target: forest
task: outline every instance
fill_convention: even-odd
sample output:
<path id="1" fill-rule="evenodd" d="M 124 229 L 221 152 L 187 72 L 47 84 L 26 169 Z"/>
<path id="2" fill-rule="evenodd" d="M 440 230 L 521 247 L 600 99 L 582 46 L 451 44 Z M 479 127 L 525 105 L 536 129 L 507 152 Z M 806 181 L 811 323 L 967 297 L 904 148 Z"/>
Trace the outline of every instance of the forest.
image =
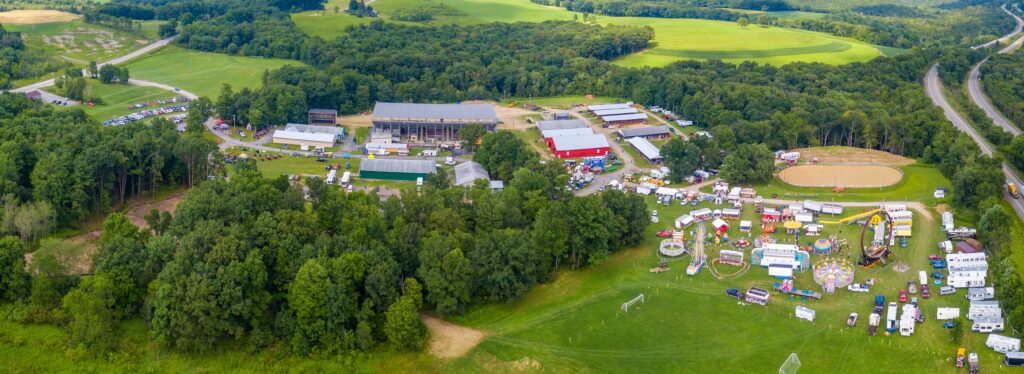
<path id="1" fill-rule="evenodd" d="M 409 192 L 383 200 L 372 193 L 345 193 L 313 178 L 303 184 L 290 184 L 286 178 L 264 179 L 253 162 L 239 162 L 233 178 L 198 184 L 172 215 L 154 213 L 146 217 L 149 227 L 141 230 L 119 213 L 107 217 L 90 278 L 78 279 L 47 270 L 49 260 L 34 261 L 31 278 L 19 260 L 22 244 L 15 240 L 0 241 L 0 264 L 11 276 L 0 279 L 0 296 L 17 303 L 15 318 L 24 322 L 57 323 L 68 327 L 72 346 L 97 354 L 117 349 L 116 325 L 133 315 L 145 318 L 156 341 L 163 347 L 184 351 L 206 351 L 222 341 L 242 341 L 256 348 L 281 343 L 297 354 L 366 350 L 382 345 L 399 349 L 420 349 L 427 338 L 418 316 L 420 309 L 431 309 L 442 315 L 458 315 L 473 303 L 514 301 L 538 282 L 548 281 L 559 267 L 582 267 L 599 263 L 612 252 L 639 243 L 648 223 L 646 203 L 640 196 L 613 190 L 589 197 L 575 197 L 563 187 L 568 179 L 560 165 L 536 163 L 537 157 L 523 141 L 507 132 L 485 135 L 476 157 L 495 174 L 511 173 L 505 190 L 493 193 L 484 182 L 473 188 L 451 187 L 445 175 L 430 178 L 423 194 Z"/>
<path id="2" fill-rule="evenodd" d="M 1020 89 L 1024 86 L 1024 77 L 1021 73 L 1021 66 L 1024 66 L 1024 57 L 1019 53 L 1010 53 L 1008 54 L 994 54 L 981 68 L 982 82 L 986 93 L 998 109 L 1019 127 L 1024 126 L 1024 90 Z"/>

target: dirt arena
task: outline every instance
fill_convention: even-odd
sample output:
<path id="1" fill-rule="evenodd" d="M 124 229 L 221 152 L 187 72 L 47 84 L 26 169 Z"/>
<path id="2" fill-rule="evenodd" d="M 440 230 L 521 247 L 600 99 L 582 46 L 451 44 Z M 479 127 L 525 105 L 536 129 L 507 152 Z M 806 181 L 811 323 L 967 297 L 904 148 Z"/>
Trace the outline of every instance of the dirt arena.
<path id="1" fill-rule="evenodd" d="M 81 18 L 81 16 L 71 13 L 53 10 L 12 10 L 14 11 L 0 12 L 0 24 L 36 24 L 45 23 L 64 22 Z"/>
<path id="2" fill-rule="evenodd" d="M 853 188 L 884 187 L 898 183 L 902 178 L 902 172 L 894 167 L 877 165 L 800 165 L 787 168 L 779 173 L 779 178 L 789 184 L 802 187 L 838 187 Z"/>
<path id="3" fill-rule="evenodd" d="M 428 351 L 436 357 L 444 359 L 457 358 L 467 353 L 483 340 L 485 336 L 483 332 L 470 328 L 449 323 L 435 317 L 421 314 L 420 319 L 426 326 L 430 333 L 430 339 L 428 345 Z"/>
<path id="4" fill-rule="evenodd" d="M 808 162 L 817 157 L 819 164 L 846 165 L 875 165 L 904 166 L 914 164 L 915 160 L 886 152 L 868 149 L 840 146 L 822 147 L 794 149 L 792 150 L 801 154 L 801 163 Z"/>

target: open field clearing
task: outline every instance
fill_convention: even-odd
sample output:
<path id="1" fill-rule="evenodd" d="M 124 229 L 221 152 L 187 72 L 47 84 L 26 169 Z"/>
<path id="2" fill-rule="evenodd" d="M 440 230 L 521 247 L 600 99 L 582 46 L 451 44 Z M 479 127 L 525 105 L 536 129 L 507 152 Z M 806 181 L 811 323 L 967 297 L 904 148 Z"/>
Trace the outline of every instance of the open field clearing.
<path id="1" fill-rule="evenodd" d="M 21 24 L 35 24 L 61 22 L 73 20 L 82 18 L 76 14 L 54 10 L 11 10 L 13 11 L 0 12 L 0 24 L 8 25 Z"/>
<path id="2" fill-rule="evenodd" d="M 93 96 L 101 98 L 103 103 L 92 106 L 84 105 L 79 107 L 99 121 L 105 121 L 117 117 L 143 110 L 146 108 L 130 109 L 129 105 L 163 99 L 169 99 L 178 95 L 173 92 L 154 87 L 116 84 L 102 84 L 93 79 L 91 87 Z"/>
<path id="3" fill-rule="evenodd" d="M 651 26 L 655 31 L 654 46 L 649 50 L 624 57 L 615 61 L 618 65 L 630 67 L 653 66 L 663 66 L 676 61 L 692 59 L 719 59 L 730 62 L 739 62 L 750 60 L 772 64 L 783 64 L 796 61 L 841 64 L 866 61 L 882 55 L 879 49 L 862 42 L 821 33 L 791 29 L 751 25 L 745 28 L 739 26 L 734 22 L 715 21 L 695 19 L 678 19 L 635 17 L 616 17 L 600 16 L 598 22 L 604 25 Z M 470 24 L 490 22 L 540 22 L 550 20 L 572 20 L 575 13 L 562 8 L 539 5 L 525 0 L 447 0 L 444 5 L 457 9 L 465 14 L 431 21 L 434 24 Z M 395 11 L 420 6 L 434 0 L 379 0 L 372 5 L 386 18 Z"/>
<path id="4" fill-rule="evenodd" d="M 145 22 L 139 34 L 129 33 L 114 30 L 106 27 L 93 24 L 88 24 L 81 20 L 75 19 L 70 21 L 34 24 L 3 24 L 7 30 L 22 32 L 27 46 L 43 50 L 46 54 L 84 66 L 90 61 L 102 62 L 128 53 L 150 43 L 157 38 L 156 28 L 161 22 Z"/>
<path id="5" fill-rule="evenodd" d="M 367 24 L 375 18 L 367 17 L 357 17 L 344 12 L 348 7 L 348 2 L 341 0 L 329 0 L 324 5 L 324 10 L 300 12 L 291 14 L 292 21 L 305 33 L 312 36 L 317 36 L 329 40 L 341 34 L 347 26 L 363 24 Z M 372 6 L 376 6 L 376 4 L 368 4 Z"/>
<path id="6" fill-rule="evenodd" d="M 866 165 L 799 165 L 787 168 L 779 173 L 778 177 L 783 181 L 792 185 L 802 187 L 844 187 L 857 188 L 884 187 L 896 184 L 902 179 L 902 173 L 897 169 L 888 166 Z"/>
<path id="7" fill-rule="evenodd" d="M 259 88 L 264 71 L 276 69 L 286 65 L 299 66 L 302 62 L 292 60 L 235 56 L 212 53 L 206 53 L 193 51 L 174 46 L 168 46 L 153 54 L 142 57 L 127 64 L 133 79 L 149 80 L 166 84 L 186 90 L 200 96 L 216 97 L 224 83 L 229 83 L 236 91 L 242 87 Z"/>

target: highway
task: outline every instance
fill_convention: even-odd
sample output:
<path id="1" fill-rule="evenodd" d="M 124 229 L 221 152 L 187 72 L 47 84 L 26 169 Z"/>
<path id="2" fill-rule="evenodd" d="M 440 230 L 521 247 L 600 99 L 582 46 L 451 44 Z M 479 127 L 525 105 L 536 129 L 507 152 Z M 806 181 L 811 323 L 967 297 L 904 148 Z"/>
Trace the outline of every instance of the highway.
<path id="1" fill-rule="evenodd" d="M 966 133 L 976 142 L 981 150 L 982 154 L 989 156 L 993 156 L 993 148 L 984 138 L 979 135 L 975 129 L 968 124 L 960 114 L 953 109 L 946 99 L 942 90 L 942 83 L 938 76 L 937 69 L 938 64 L 934 64 L 929 70 L 925 77 L 924 81 L 925 91 L 934 104 L 942 109 L 947 119 L 958 129 Z M 1024 221 L 1024 202 L 1020 199 L 1015 199 L 1004 192 L 1004 196 L 1011 205 L 1019 218 Z M 1019 186 L 1024 186 L 1024 183 L 1004 162 L 1001 167 L 1006 178 L 1007 182 L 1014 183 Z"/>
<path id="2" fill-rule="evenodd" d="M 1024 19 L 1022 19 L 1008 9 L 1004 3 L 1001 7 L 1002 10 L 1014 18 L 1016 22 L 1016 26 L 1013 31 L 1004 36 L 982 44 L 970 47 L 973 49 L 986 48 L 1013 37 L 1014 36 L 1021 33 L 1024 28 Z"/>
<path id="3" fill-rule="evenodd" d="M 1021 130 L 1019 129 L 997 109 L 993 105 L 990 100 L 984 92 L 980 80 L 980 66 L 988 60 L 988 57 L 974 66 L 969 73 L 967 83 L 969 95 L 972 101 L 983 110 L 986 114 L 994 123 L 1008 132 L 1015 136 L 1021 134 Z"/>

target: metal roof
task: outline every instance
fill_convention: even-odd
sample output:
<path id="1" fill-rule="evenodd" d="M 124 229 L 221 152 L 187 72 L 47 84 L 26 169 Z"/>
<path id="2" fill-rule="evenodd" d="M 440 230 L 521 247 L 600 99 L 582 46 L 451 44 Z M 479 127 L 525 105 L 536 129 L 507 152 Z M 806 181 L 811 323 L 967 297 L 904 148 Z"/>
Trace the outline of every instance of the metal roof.
<path id="1" fill-rule="evenodd" d="M 617 103 L 615 104 L 611 104 L 591 105 L 587 107 L 587 111 L 591 111 L 607 110 L 614 109 L 621 109 L 630 107 L 631 103 Z"/>
<path id="2" fill-rule="evenodd" d="M 538 121 L 537 126 L 538 130 L 542 131 L 551 130 L 556 130 L 576 128 L 584 128 L 589 126 L 584 120 L 578 119 L 572 119 L 570 120 L 556 120 Z"/>
<path id="3" fill-rule="evenodd" d="M 292 124 L 290 123 L 285 126 L 285 131 L 301 132 L 306 133 L 315 133 L 339 135 L 343 135 L 345 131 L 344 127 L 328 126 L 321 126 L 301 124 Z"/>
<path id="4" fill-rule="evenodd" d="M 601 118 L 606 122 L 626 121 L 643 120 L 647 120 L 647 115 L 643 113 L 637 113 L 635 114 L 630 114 L 618 115 L 606 116 Z"/>
<path id="5" fill-rule="evenodd" d="M 597 110 L 593 111 L 593 114 L 599 116 L 618 115 L 625 114 L 640 113 L 637 109 L 630 107 L 626 108 L 613 109 L 601 110 Z"/>
<path id="6" fill-rule="evenodd" d="M 589 127 L 584 128 L 576 128 L 566 129 L 550 130 L 542 131 L 542 138 L 551 138 L 565 136 L 576 136 L 594 134 L 594 131 Z"/>
<path id="7" fill-rule="evenodd" d="M 646 139 L 639 137 L 633 137 L 626 140 L 639 152 L 646 158 L 650 160 L 661 158 L 660 150 Z"/>
<path id="8" fill-rule="evenodd" d="M 670 133 L 669 127 L 666 125 L 657 126 L 636 128 L 626 128 L 616 131 L 621 135 L 626 138 L 642 136 L 648 136 L 668 134 Z"/>
<path id="9" fill-rule="evenodd" d="M 569 136 L 564 136 L 552 138 L 555 150 L 560 151 L 581 150 L 585 149 L 606 148 L 610 146 L 604 135 L 596 134 L 589 134 L 591 135 Z"/>
<path id="10" fill-rule="evenodd" d="M 329 143 L 334 143 L 337 136 L 333 134 L 301 132 L 285 130 L 275 130 L 273 137 L 274 140 L 280 139 L 284 139 L 300 141 L 318 142 Z"/>
<path id="11" fill-rule="evenodd" d="M 432 104 L 410 103 L 394 103 L 376 102 L 371 118 L 390 118 L 436 120 L 450 119 L 461 120 L 480 120 L 486 122 L 497 122 L 498 118 L 493 104 Z"/>
<path id="12" fill-rule="evenodd" d="M 309 109 L 309 112 L 312 113 L 334 114 L 336 115 L 337 114 L 337 110 L 329 109 Z"/>
<path id="13" fill-rule="evenodd" d="M 402 159 L 368 158 L 362 160 L 360 166 L 361 171 L 404 173 L 429 174 L 434 172 L 436 167 L 435 163 L 430 160 L 408 160 Z"/>
<path id="14" fill-rule="evenodd" d="M 456 165 L 453 169 L 455 176 L 455 185 L 460 186 L 469 186 L 473 185 L 475 180 L 480 179 L 489 180 L 489 175 L 482 165 L 476 162 L 470 161 Z"/>

